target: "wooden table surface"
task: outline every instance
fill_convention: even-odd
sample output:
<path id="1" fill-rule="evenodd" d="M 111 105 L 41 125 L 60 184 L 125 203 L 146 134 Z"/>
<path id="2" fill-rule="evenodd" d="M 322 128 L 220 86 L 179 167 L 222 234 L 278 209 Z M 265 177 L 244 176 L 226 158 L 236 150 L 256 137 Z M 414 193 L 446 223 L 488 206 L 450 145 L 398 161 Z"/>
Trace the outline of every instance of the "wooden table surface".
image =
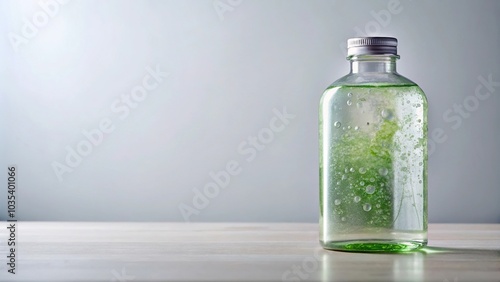
<path id="1" fill-rule="evenodd" d="M 0 281 L 251 281 L 439 281 L 443 282 L 482 281 L 500 281 L 500 224 L 482 225 L 453 225 L 432 224 L 429 228 L 429 247 L 417 252 L 406 254 L 371 254 L 338 252 L 322 250 L 318 242 L 318 225 L 297 223 L 138 223 L 54 222 L 17 222 L 17 234 L 16 275 L 7 272 L 6 261 L 8 229 L 2 227 L 0 233 Z"/>

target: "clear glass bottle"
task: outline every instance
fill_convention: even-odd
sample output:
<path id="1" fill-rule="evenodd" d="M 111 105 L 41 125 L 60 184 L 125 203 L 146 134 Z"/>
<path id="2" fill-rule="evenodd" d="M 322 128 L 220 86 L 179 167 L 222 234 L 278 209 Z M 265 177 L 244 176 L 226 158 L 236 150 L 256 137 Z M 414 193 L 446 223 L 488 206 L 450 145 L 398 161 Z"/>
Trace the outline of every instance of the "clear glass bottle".
<path id="1" fill-rule="evenodd" d="M 367 37 L 348 39 L 348 57 L 351 67 L 350 73 L 336 81 L 326 89 L 321 99 L 319 119 L 320 176 L 320 242 L 325 249 L 368 252 L 402 252 L 417 249 L 427 244 L 427 101 L 425 95 L 419 86 L 396 72 L 397 48 L 397 39 L 388 37 Z"/>

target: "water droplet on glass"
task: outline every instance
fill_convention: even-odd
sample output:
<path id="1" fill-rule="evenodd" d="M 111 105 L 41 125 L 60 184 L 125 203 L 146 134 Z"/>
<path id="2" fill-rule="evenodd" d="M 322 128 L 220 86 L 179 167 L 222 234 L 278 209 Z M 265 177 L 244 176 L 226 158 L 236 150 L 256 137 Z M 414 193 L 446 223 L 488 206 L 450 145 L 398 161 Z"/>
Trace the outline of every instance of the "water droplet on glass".
<path id="1" fill-rule="evenodd" d="M 352 93 L 348 93 L 348 95 L 347 93 L 348 97 L 352 97 Z"/>
<path id="2" fill-rule="evenodd" d="M 376 180 L 374 178 L 370 178 L 370 182 L 374 182 Z"/>
<path id="3" fill-rule="evenodd" d="M 354 198 L 354 202 L 357 203 L 361 201 L 361 198 L 359 196 L 355 196 Z"/>
<path id="4" fill-rule="evenodd" d="M 344 217 L 341 218 L 342 221 L 346 221 L 346 218 Z"/>
<path id="5" fill-rule="evenodd" d="M 340 179 L 345 180 L 347 178 L 346 175 L 342 175 L 342 178 Z"/>
<path id="6" fill-rule="evenodd" d="M 349 170 L 350 169 L 346 167 L 344 171 L 345 171 L 346 174 Z"/>
<path id="7" fill-rule="evenodd" d="M 347 105 L 350 106 L 352 105 L 352 101 L 351 100 L 347 100 Z"/>
<path id="8" fill-rule="evenodd" d="M 363 210 L 366 211 L 370 211 L 371 209 L 371 205 L 369 203 L 365 203 L 363 206 Z"/>
<path id="9" fill-rule="evenodd" d="M 366 168 L 362 167 L 359 169 L 359 173 L 363 174 L 366 173 Z"/>
<path id="10" fill-rule="evenodd" d="M 380 168 L 379 170 L 379 174 L 382 176 L 386 176 L 388 174 L 388 170 L 385 168 Z"/>
<path id="11" fill-rule="evenodd" d="M 380 204 L 376 204 L 376 207 L 379 208 L 382 206 Z"/>
<path id="12" fill-rule="evenodd" d="M 339 121 L 336 121 L 334 124 L 335 127 L 340 128 L 341 124 Z"/>
<path id="13" fill-rule="evenodd" d="M 374 193 L 376 188 L 372 185 L 368 185 L 365 189 L 365 192 L 368 194 L 372 194 Z"/>
<path id="14" fill-rule="evenodd" d="M 340 205 L 341 204 L 341 200 L 340 199 L 336 199 L 334 202 L 335 205 Z"/>
<path id="15" fill-rule="evenodd" d="M 364 181 L 360 181 L 360 185 L 363 186 L 365 185 L 365 182 Z"/>
<path id="16" fill-rule="evenodd" d="M 417 122 L 420 123 L 421 121 L 421 119 L 418 119 Z"/>
<path id="17" fill-rule="evenodd" d="M 359 127 L 358 126 L 355 126 L 354 130 L 357 130 L 355 131 L 359 130 Z"/>
<path id="18" fill-rule="evenodd" d="M 361 102 L 357 102 L 356 104 L 357 108 L 362 108 L 363 104 Z"/>
<path id="19" fill-rule="evenodd" d="M 393 115 L 391 110 L 385 109 L 383 111 L 382 109 L 381 115 L 384 119 L 389 120 L 393 118 Z"/>
<path id="20" fill-rule="evenodd" d="M 424 164 L 421 162 L 419 162 L 419 166 L 422 166 Z"/>
<path id="21" fill-rule="evenodd" d="M 351 167 L 350 170 L 350 172 L 355 172 L 355 169 Z"/>

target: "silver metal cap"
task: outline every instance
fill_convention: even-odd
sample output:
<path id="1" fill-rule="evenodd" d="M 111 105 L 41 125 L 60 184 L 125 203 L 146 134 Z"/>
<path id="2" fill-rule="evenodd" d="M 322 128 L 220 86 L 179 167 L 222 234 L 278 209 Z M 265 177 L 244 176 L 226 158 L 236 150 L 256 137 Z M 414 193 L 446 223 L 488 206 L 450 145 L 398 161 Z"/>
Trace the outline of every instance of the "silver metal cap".
<path id="1" fill-rule="evenodd" d="M 385 54 L 392 55 L 397 55 L 397 39 L 392 37 L 362 37 L 360 38 L 352 38 L 348 39 L 347 44 L 348 52 L 348 56 L 365 55 L 381 55 Z"/>

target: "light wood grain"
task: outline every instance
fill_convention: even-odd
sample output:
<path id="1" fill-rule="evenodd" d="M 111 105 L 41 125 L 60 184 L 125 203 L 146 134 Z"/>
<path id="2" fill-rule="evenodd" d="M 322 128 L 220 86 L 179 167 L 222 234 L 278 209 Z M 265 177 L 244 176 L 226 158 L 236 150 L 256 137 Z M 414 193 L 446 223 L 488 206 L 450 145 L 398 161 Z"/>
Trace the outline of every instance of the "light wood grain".
<path id="1" fill-rule="evenodd" d="M 0 232 L 1 240 L 1 264 L 0 281 L 311 281 L 500 281 L 500 225 L 430 225 L 429 235 L 430 247 L 418 252 L 407 254 L 366 254 L 323 251 L 318 244 L 318 224 L 252 223 L 132 223 L 18 222 L 18 262 L 16 275 L 8 274 L 5 267 L 6 237 L 8 232 L 3 226 Z"/>

